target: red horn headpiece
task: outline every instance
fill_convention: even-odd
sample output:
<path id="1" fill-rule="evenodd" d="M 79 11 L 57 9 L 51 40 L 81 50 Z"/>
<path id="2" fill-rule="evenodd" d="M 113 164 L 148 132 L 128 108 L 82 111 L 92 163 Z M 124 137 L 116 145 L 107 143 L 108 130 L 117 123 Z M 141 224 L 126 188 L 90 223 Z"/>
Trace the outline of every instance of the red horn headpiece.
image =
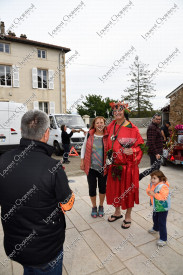
<path id="1" fill-rule="evenodd" d="M 119 101 L 120 102 L 110 102 L 109 105 L 110 105 L 112 109 L 117 109 L 121 106 L 123 106 L 123 108 L 129 112 L 131 111 L 128 109 L 128 103 L 125 104 L 123 100 L 123 102 Z"/>

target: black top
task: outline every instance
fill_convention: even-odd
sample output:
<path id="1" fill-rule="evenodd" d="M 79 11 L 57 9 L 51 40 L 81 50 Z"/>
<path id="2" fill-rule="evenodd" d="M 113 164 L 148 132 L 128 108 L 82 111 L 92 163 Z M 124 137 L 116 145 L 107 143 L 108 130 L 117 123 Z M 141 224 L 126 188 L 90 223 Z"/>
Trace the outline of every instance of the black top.
<path id="1" fill-rule="evenodd" d="M 69 135 L 66 131 L 62 131 L 61 137 L 62 139 L 62 144 L 70 144 L 70 138 L 73 134 L 72 130 Z"/>
<path id="2" fill-rule="evenodd" d="M 165 135 L 166 139 L 171 136 L 170 135 L 170 134 L 167 126 L 165 125 L 161 127 L 161 130 L 163 130 Z"/>
<path id="3" fill-rule="evenodd" d="M 20 144 L 18 148 L 7 152 L 0 156 L 0 195 L 1 217 L 4 233 L 4 245 L 7 256 L 23 265 L 34 266 L 45 264 L 53 260 L 62 249 L 65 237 L 65 217 L 58 205 L 59 202 L 63 202 L 71 195 L 71 191 L 69 187 L 67 177 L 60 162 L 50 157 L 53 152 L 53 147 L 41 142 L 25 139 L 21 139 Z"/>

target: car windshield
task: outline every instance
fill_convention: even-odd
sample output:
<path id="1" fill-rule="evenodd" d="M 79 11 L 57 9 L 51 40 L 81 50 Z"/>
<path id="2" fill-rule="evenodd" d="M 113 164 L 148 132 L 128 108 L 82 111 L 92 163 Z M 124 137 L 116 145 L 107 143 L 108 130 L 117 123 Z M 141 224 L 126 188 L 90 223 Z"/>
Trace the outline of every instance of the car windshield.
<path id="1" fill-rule="evenodd" d="M 57 115 L 55 116 L 58 127 L 60 128 L 63 124 L 70 128 L 82 128 L 86 127 L 86 126 L 82 118 L 80 117 L 82 116 L 72 115 Z"/>

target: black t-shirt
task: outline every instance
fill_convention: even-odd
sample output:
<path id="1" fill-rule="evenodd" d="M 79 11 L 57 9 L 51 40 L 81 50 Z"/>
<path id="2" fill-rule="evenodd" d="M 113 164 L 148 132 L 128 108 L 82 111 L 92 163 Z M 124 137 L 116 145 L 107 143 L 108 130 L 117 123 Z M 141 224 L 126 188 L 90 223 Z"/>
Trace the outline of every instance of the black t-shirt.
<path id="1" fill-rule="evenodd" d="M 170 137 L 170 134 L 168 129 L 165 125 L 161 127 L 161 130 L 163 130 L 166 138 Z"/>
<path id="2" fill-rule="evenodd" d="M 62 144 L 70 144 L 70 138 L 73 134 L 72 130 L 69 135 L 66 131 L 62 131 L 61 137 L 62 139 Z"/>

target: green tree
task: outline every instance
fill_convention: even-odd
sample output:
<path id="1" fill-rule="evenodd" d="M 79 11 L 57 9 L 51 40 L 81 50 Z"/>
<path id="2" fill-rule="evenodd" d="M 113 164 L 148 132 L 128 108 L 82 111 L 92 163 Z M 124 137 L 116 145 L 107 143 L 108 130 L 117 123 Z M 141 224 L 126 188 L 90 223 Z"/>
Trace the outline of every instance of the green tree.
<path id="1" fill-rule="evenodd" d="M 152 81 L 150 77 L 150 72 L 148 69 L 148 65 L 141 62 L 140 61 L 138 56 L 136 56 L 135 59 L 134 63 L 129 67 L 131 71 L 129 74 L 131 77 L 130 81 L 131 83 L 130 87 L 126 89 L 125 90 L 124 92 L 129 94 L 126 96 L 122 96 L 122 100 L 127 100 L 129 103 L 131 111 L 137 114 L 138 118 L 139 117 L 146 111 L 151 111 L 153 110 L 151 101 L 149 100 L 153 97 L 155 97 L 155 95 L 153 95 L 154 87 L 154 83 L 152 83 Z"/>
<path id="2" fill-rule="evenodd" d="M 81 116 L 85 115 L 89 115 L 91 117 L 95 117 L 95 113 L 96 115 L 97 116 L 101 116 L 108 117 L 108 113 L 110 110 L 109 102 L 113 101 L 117 101 L 109 98 L 109 97 L 102 99 L 102 96 L 100 95 L 89 94 L 86 98 L 84 102 L 83 100 L 81 105 L 77 105 L 77 111 Z"/>
<path id="3" fill-rule="evenodd" d="M 111 114 L 112 109 L 111 108 L 109 104 L 111 102 L 117 102 L 120 100 L 114 99 L 110 99 L 109 97 L 105 97 L 107 98 L 104 98 L 105 106 L 105 108 L 107 116 L 110 116 Z"/>

